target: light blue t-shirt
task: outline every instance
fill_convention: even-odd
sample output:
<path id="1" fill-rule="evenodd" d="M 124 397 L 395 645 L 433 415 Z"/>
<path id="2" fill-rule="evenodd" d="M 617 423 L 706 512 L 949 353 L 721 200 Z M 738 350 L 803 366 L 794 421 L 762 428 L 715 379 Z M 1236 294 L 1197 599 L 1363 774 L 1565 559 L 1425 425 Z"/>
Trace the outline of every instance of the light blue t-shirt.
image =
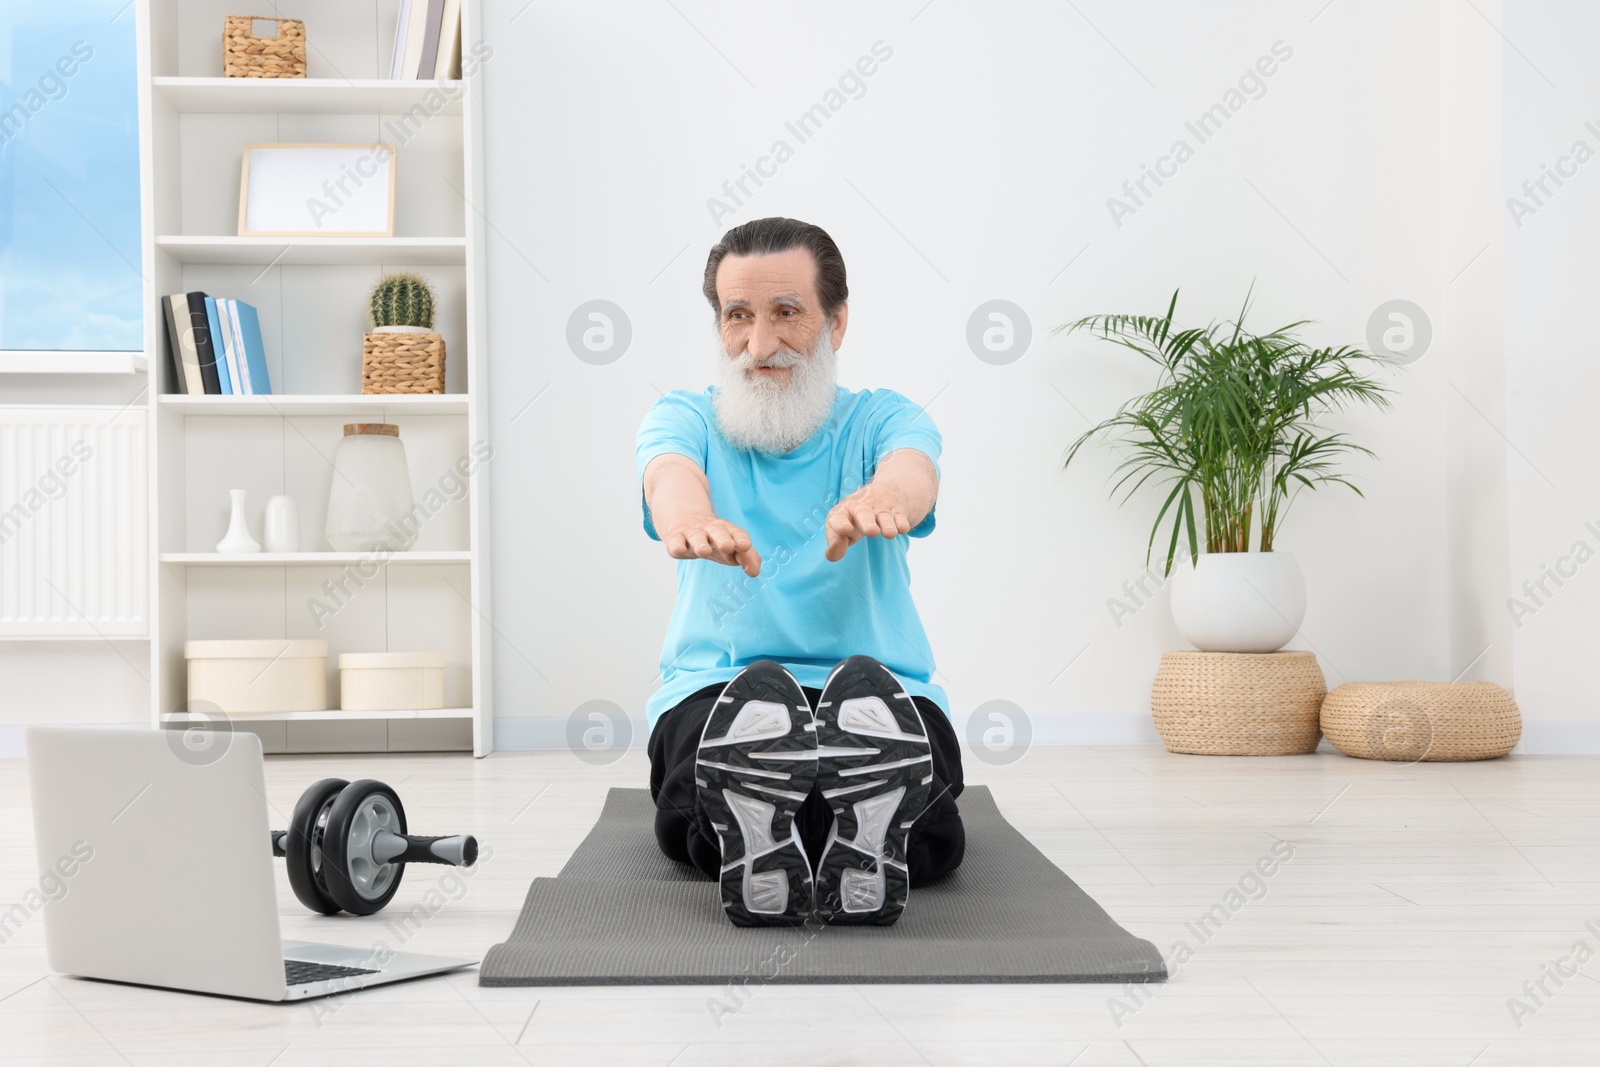
<path id="1" fill-rule="evenodd" d="M 871 480 L 881 459 L 898 448 L 914 449 L 928 456 L 937 471 L 942 439 L 928 414 L 905 397 L 888 389 L 852 392 L 840 387 L 829 419 L 812 437 L 789 453 L 775 456 L 736 448 L 720 434 L 712 409 L 713 388 L 699 394 L 674 390 L 653 404 L 639 429 L 636 450 L 638 476 L 659 454 L 678 453 L 696 462 L 707 475 L 714 512 L 747 532 L 762 560 L 759 577 L 751 578 L 739 568 L 701 559 L 678 561 L 678 597 L 662 648 L 661 685 L 647 703 L 647 720 L 652 729 L 659 716 L 704 686 L 728 681 L 752 662 L 768 658 L 783 664 L 802 685 L 820 688 L 837 662 L 857 653 L 873 656 L 894 672 L 911 694 L 926 696 L 948 712 L 944 690 L 931 682 L 934 660 L 909 589 L 908 537 L 864 538 L 835 563 L 824 560 L 826 514 L 841 500 Z M 910 533 L 925 537 L 936 525 L 932 511 Z M 643 529 L 659 541 L 646 504 Z"/>

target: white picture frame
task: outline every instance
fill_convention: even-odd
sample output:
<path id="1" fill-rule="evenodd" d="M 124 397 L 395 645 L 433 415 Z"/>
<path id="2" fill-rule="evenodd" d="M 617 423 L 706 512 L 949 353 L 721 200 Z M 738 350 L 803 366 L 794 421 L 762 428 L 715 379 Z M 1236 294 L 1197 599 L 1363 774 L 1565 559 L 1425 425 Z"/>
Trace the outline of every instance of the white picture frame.
<path id="1" fill-rule="evenodd" d="M 239 236 L 393 237 L 397 149 L 392 144 L 376 143 L 248 143 L 243 146 L 238 231 Z"/>

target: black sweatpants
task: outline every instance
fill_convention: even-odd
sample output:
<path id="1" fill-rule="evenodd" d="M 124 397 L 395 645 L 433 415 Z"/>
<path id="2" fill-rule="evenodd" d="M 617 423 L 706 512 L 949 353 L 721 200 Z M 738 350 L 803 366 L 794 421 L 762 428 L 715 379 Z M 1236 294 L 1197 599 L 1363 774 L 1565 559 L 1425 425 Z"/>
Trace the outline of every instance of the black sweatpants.
<path id="1" fill-rule="evenodd" d="M 656 805 L 655 832 L 662 852 L 675 861 L 691 864 L 714 880 L 720 875 L 721 855 L 716 833 L 699 805 L 695 771 L 698 745 L 707 719 L 724 686 L 720 683 L 699 690 L 662 715 L 649 736 L 648 751 L 651 764 L 650 791 Z M 958 739 L 947 714 L 928 698 L 914 696 L 930 740 L 933 774 L 929 807 L 917 821 L 906 842 L 910 884 L 914 887 L 955 869 L 963 861 L 965 837 L 956 801 L 964 786 Z M 818 790 L 814 787 L 795 818 L 807 854 L 815 864 L 823 848 L 834 816 Z M 819 689 L 801 687 L 813 708 L 821 698 Z"/>

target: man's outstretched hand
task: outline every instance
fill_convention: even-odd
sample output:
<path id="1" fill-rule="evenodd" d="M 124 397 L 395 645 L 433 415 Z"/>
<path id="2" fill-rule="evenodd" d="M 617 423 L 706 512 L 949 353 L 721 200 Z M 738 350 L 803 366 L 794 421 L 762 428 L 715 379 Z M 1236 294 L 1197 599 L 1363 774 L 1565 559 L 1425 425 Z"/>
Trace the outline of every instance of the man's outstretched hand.
<path id="1" fill-rule="evenodd" d="M 920 450 L 902 447 L 893 451 L 880 461 L 871 482 L 844 499 L 830 511 L 825 525 L 826 539 L 825 560 L 832 562 L 840 561 L 851 546 L 864 538 L 880 536 L 890 538 L 906 534 L 932 511 L 938 493 L 938 476 L 932 460 Z"/>
<path id="2" fill-rule="evenodd" d="M 760 575 L 761 559 L 748 534 L 743 529 L 708 512 L 688 515 L 669 529 L 660 532 L 669 557 L 683 560 L 706 559 L 728 565 L 739 566 L 751 578 Z"/>
<path id="3" fill-rule="evenodd" d="M 879 485 L 874 482 L 848 496 L 830 511 L 826 521 L 826 540 L 825 559 L 833 563 L 842 559 L 850 547 L 864 538 L 880 536 L 890 538 L 908 533 L 912 526 L 897 489 Z"/>

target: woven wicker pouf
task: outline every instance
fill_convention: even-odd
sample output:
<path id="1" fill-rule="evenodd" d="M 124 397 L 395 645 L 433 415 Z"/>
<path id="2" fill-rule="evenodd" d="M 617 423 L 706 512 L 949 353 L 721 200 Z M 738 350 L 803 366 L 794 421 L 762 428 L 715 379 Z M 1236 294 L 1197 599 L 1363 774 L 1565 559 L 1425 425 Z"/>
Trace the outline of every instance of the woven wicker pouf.
<path id="1" fill-rule="evenodd" d="M 1320 740 L 1319 714 L 1327 689 L 1314 652 L 1286 651 L 1265 654 L 1177 651 L 1164 653 L 1151 691 L 1154 722 L 1166 748 L 1171 752 L 1214 755 L 1287 755 L 1313 752 Z"/>
<path id="2" fill-rule="evenodd" d="M 1349 756 L 1388 761 L 1467 761 L 1497 758 L 1508 754 L 1520 738 L 1522 725 L 1519 708 L 1506 690 L 1488 681 L 1462 682 L 1399 681 L 1343 683 L 1328 693 L 1321 710 L 1321 727 L 1335 747 Z"/>

